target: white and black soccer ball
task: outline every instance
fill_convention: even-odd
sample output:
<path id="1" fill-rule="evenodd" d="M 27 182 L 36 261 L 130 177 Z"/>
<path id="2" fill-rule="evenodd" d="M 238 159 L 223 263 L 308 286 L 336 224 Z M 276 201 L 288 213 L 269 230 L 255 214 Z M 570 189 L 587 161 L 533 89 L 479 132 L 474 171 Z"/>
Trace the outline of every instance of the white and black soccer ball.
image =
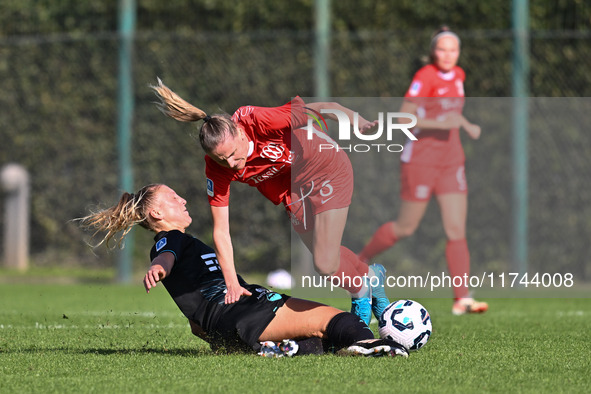
<path id="1" fill-rule="evenodd" d="M 426 308 L 416 301 L 410 300 L 399 300 L 388 305 L 385 309 L 379 321 L 379 334 L 381 338 L 385 338 L 393 340 L 402 345 L 409 351 L 416 351 L 426 344 L 432 332 L 432 324 L 430 316 Z"/>

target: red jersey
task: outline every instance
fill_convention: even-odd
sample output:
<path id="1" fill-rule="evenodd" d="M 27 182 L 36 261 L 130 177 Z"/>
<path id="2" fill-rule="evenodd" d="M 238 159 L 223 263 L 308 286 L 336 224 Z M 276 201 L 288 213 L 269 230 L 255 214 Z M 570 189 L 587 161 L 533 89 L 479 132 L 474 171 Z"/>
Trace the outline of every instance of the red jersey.
<path id="1" fill-rule="evenodd" d="M 412 83 L 405 95 L 405 100 L 418 104 L 417 113 L 418 118 L 441 120 L 451 113 L 461 114 L 465 102 L 463 83 L 465 79 L 465 73 L 460 67 L 456 66 L 448 72 L 442 72 L 435 66 L 430 64 L 423 67 L 414 75 Z M 402 162 L 438 166 L 454 165 L 465 162 L 465 158 L 459 135 L 459 129 L 444 130 L 422 129 L 415 127 L 412 132 L 419 139 L 415 141 L 408 140 L 401 156 Z"/>
<path id="2" fill-rule="evenodd" d="M 270 108 L 250 106 L 240 107 L 232 116 L 233 121 L 244 128 L 249 144 L 249 150 L 245 167 L 241 170 L 237 171 L 221 166 L 208 156 L 205 155 L 208 198 L 211 206 L 225 206 L 229 205 L 230 183 L 234 181 L 245 183 L 257 188 L 265 197 L 277 205 L 282 203 L 288 206 L 291 202 L 291 184 L 298 185 L 312 181 L 329 168 L 334 169 L 330 164 L 334 162 L 335 157 L 347 156 L 344 152 L 333 149 L 318 154 L 318 144 L 332 141 L 328 135 L 319 131 L 308 141 L 306 129 L 299 129 L 307 124 L 308 119 L 302 98 L 297 97 L 283 106 Z"/>

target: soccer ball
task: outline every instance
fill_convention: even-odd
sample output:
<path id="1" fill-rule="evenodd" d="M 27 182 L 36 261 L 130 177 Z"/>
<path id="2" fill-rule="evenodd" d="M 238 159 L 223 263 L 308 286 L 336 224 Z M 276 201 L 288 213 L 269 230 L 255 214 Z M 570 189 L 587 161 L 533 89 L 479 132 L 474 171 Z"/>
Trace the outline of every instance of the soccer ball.
<path id="1" fill-rule="evenodd" d="M 432 324 L 430 316 L 426 309 L 420 303 L 410 300 L 399 300 L 388 305 L 379 320 L 379 334 L 381 338 L 391 339 L 402 345 L 409 351 L 416 351 L 426 344 L 432 332 Z"/>

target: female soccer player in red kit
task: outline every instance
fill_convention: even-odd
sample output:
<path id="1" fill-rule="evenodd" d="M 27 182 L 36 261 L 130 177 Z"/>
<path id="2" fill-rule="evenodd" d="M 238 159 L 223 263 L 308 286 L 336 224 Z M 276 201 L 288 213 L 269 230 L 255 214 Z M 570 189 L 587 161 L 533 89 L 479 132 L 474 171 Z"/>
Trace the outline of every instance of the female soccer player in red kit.
<path id="1" fill-rule="evenodd" d="M 160 81 L 153 88 L 160 101 L 159 107 L 164 114 L 180 121 L 192 121 L 205 120 L 200 130 L 200 142 L 205 152 L 207 189 L 213 220 L 213 240 L 227 287 L 225 303 L 234 303 L 243 295 L 249 296 L 250 292 L 239 285 L 236 273 L 229 227 L 229 198 L 231 181 L 241 182 L 257 188 L 271 203 L 284 205 L 298 234 L 313 256 L 314 266 L 319 274 L 332 277 L 334 283 L 350 292 L 352 299 L 352 311 L 369 325 L 372 312 L 378 318 L 389 303 L 383 288 L 385 273 L 383 266 L 376 264 L 371 266 L 360 260 L 356 254 L 340 245 L 353 192 L 353 174 L 350 162 L 345 152 L 335 149 L 319 150 L 321 144 L 335 144 L 327 134 L 315 128 L 308 136 L 308 113 L 324 109 L 337 109 L 346 113 L 353 120 L 353 112 L 335 103 L 315 103 L 305 104 L 299 96 L 283 106 L 270 108 L 251 106 L 240 107 L 233 115 L 209 115 L 180 98 Z M 367 131 L 378 125 L 360 117 L 358 124 L 361 132 Z M 377 278 L 377 280 L 354 280 L 364 278 Z"/>
<path id="2" fill-rule="evenodd" d="M 460 139 L 460 127 L 473 139 L 479 139 L 481 131 L 480 126 L 470 123 L 462 114 L 464 103 L 464 71 L 457 64 L 460 53 L 460 38 L 448 28 L 444 27 L 431 38 L 431 63 L 423 67 L 416 73 L 406 94 L 400 112 L 416 114 L 418 121 L 413 131 L 418 140 L 407 143 L 401 156 L 401 205 L 398 218 L 382 225 L 359 255 L 362 260 L 367 261 L 394 245 L 398 240 L 412 235 L 422 220 L 431 196 L 435 194 L 441 212 L 444 230 L 447 238 L 445 254 L 451 276 L 463 277 L 470 271 L 470 257 L 466 240 L 467 186 L 464 170 L 465 158 Z M 455 302 L 451 311 L 455 314 L 486 312 L 489 306 L 485 303 L 476 301 L 470 297 L 467 286 L 454 287 Z"/>

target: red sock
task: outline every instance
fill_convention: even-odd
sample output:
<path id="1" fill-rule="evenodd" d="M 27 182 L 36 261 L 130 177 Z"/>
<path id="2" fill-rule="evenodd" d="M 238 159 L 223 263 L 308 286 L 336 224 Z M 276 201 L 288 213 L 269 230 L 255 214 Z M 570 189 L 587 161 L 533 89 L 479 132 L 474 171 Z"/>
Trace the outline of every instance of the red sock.
<path id="1" fill-rule="evenodd" d="M 448 269 L 451 276 L 453 277 L 457 276 L 462 278 L 462 282 L 464 282 L 464 275 L 469 275 L 470 271 L 470 257 L 466 239 L 448 241 L 446 245 L 446 249 L 445 253 L 448 265 Z M 459 287 L 454 287 L 454 296 L 455 300 L 469 296 L 469 290 L 467 286 L 461 286 Z"/>
<path id="2" fill-rule="evenodd" d="M 374 257 L 379 254 L 393 246 L 398 240 L 397 236 L 393 233 L 393 222 L 388 222 L 379 227 L 376 231 L 372 237 L 372 238 L 359 255 L 359 258 L 363 261 L 370 261 Z"/>
<path id="3" fill-rule="evenodd" d="M 346 290 L 352 293 L 357 293 L 361 290 L 362 284 L 362 277 L 368 274 L 369 268 L 367 264 L 359 260 L 359 257 L 349 249 L 341 245 L 340 250 L 340 266 L 333 276 L 333 283 Z"/>
<path id="4" fill-rule="evenodd" d="M 341 260 L 346 259 L 354 266 L 358 276 L 362 276 L 367 275 L 369 271 L 369 267 L 367 263 L 360 259 L 358 255 L 357 255 L 349 249 L 341 245 L 340 251 L 341 255 Z"/>

